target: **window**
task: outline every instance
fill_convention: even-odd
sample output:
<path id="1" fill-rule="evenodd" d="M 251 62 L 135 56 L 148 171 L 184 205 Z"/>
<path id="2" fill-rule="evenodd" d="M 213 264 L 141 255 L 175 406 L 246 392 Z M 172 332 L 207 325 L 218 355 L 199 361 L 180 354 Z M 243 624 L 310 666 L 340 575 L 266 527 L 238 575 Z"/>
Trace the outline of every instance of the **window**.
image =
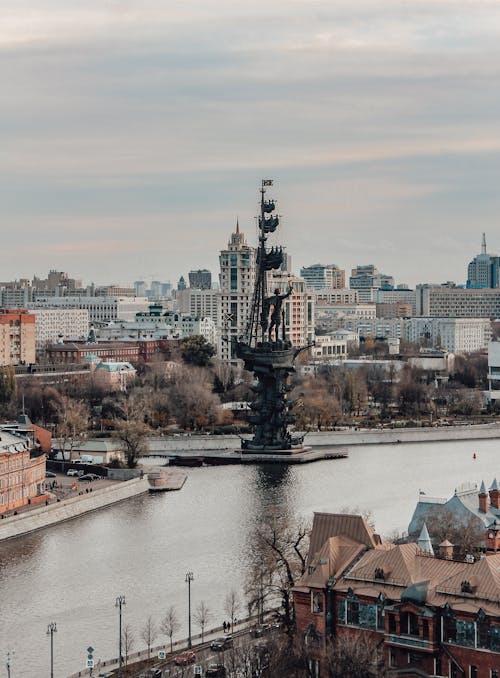
<path id="1" fill-rule="evenodd" d="M 476 666 L 475 665 L 471 665 L 470 667 L 470 671 L 469 672 L 470 678 L 478 678 L 478 670 Z"/>
<path id="2" fill-rule="evenodd" d="M 313 591 L 311 594 L 312 612 L 315 614 L 319 614 L 323 613 L 323 593 L 321 592 Z"/>
<path id="3" fill-rule="evenodd" d="M 397 632 L 396 622 L 396 618 L 394 614 L 388 614 L 388 619 L 389 633 L 394 634 Z"/>
<path id="4" fill-rule="evenodd" d="M 499 673 L 497 669 L 491 669 L 490 674 L 490 678 L 499 678 Z"/>
<path id="5" fill-rule="evenodd" d="M 390 653 L 390 667 L 393 668 L 397 668 L 397 659 L 396 654 L 394 650 L 391 650 Z"/>

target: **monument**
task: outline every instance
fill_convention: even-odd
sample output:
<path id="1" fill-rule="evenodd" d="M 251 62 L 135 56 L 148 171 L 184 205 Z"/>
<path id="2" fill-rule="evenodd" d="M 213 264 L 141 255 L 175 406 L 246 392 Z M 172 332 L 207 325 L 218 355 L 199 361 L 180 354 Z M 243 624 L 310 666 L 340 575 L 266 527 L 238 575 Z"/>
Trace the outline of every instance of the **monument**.
<path id="1" fill-rule="evenodd" d="M 276 288 L 273 294 L 267 295 L 268 272 L 280 268 L 284 260 L 283 247 L 274 246 L 269 248 L 267 242 L 269 234 L 274 233 L 279 223 L 279 216 L 275 214 L 275 201 L 266 197 L 266 188 L 272 185 L 272 180 L 267 179 L 262 181 L 260 192 L 259 240 L 256 263 L 257 267 L 254 292 L 247 326 L 244 334 L 234 342 L 234 354 L 244 361 L 244 368 L 254 373 L 256 384 L 253 388 L 257 395 L 256 400 L 251 405 L 252 412 L 248 417 L 248 421 L 255 426 L 253 439 L 242 441 L 242 452 L 247 453 L 292 455 L 310 450 L 303 445 L 303 435 L 292 435 L 288 427 L 295 422 L 295 416 L 289 411 L 293 403 L 287 398 L 290 391 L 289 376 L 295 369 L 294 364 L 296 356 L 309 346 L 294 347 L 286 336 L 283 306 L 283 301 L 293 293 L 293 285 L 289 283 L 287 292 L 282 293 Z"/>

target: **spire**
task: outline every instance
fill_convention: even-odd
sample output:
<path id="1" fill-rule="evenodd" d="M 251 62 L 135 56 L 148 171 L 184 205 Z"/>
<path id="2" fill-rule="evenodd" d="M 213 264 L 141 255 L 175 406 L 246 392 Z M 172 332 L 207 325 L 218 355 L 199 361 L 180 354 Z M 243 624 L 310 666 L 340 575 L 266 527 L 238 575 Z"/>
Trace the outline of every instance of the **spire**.
<path id="1" fill-rule="evenodd" d="M 482 239 L 481 252 L 482 254 L 486 254 L 486 239 L 484 231 L 482 234 Z"/>
<path id="2" fill-rule="evenodd" d="M 487 493 L 484 481 L 484 479 L 481 483 L 480 491 L 479 494 L 482 495 L 486 495 Z"/>
<path id="3" fill-rule="evenodd" d="M 426 524 L 424 521 L 420 535 L 418 539 L 418 545 L 420 549 L 430 554 L 430 555 L 434 555 L 434 553 L 431 541 Z"/>
<path id="4" fill-rule="evenodd" d="M 492 483 L 490 490 L 494 491 L 498 491 L 499 489 L 497 479 L 495 478 Z"/>
<path id="5" fill-rule="evenodd" d="M 239 224 L 239 219 L 237 216 L 236 232 L 236 234 L 240 235 Z"/>

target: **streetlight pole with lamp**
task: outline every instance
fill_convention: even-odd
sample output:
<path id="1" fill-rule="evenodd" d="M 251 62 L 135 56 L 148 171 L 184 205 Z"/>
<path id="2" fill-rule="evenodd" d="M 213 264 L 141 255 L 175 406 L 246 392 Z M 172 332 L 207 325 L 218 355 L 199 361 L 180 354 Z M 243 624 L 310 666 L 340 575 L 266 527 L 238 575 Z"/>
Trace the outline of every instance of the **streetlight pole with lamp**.
<path id="1" fill-rule="evenodd" d="M 56 622 L 52 622 L 48 624 L 46 635 L 50 635 L 50 666 L 51 664 L 50 678 L 54 678 L 53 659 L 53 636 L 57 629 Z"/>
<path id="2" fill-rule="evenodd" d="M 119 655 L 118 662 L 119 666 L 118 671 L 118 678 L 122 678 L 122 608 L 126 603 L 125 596 L 121 595 L 116 598 L 115 607 L 119 607 Z"/>
<path id="3" fill-rule="evenodd" d="M 191 583 L 194 578 L 193 572 L 189 571 L 191 572 L 186 573 L 185 581 L 188 585 L 188 648 L 190 649 L 192 648 L 191 627 Z"/>

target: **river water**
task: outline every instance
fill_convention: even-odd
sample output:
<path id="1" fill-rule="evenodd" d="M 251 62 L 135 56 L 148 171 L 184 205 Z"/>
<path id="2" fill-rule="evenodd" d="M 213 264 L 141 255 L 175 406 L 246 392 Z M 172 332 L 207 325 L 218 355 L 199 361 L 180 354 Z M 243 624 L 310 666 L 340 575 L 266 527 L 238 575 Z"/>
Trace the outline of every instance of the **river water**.
<path id="1" fill-rule="evenodd" d="M 270 466 L 228 466 L 187 469 L 188 480 L 180 492 L 141 496 L 103 510 L 0 545 L 0 666 L 11 651 L 11 678 L 33 678 L 50 673 L 50 641 L 45 632 L 50 621 L 58 623 L 54 641 L 54 677 L 61 678 L 84 667 L 87 647 L 92 644 L 95 659 L 117 656 L 118 616 L 114 606 L 117 595 L 126 595 L 123 624 L 130 624 L 136 635 L 135 651 L 146 646 L 138 638 L 149 614 L 158 622 L 169 605 L 174 604 L 183 623 L 178 637 L 187 636 L 187 586 L 184 581 L 186 571 L 193 571 L 192 609 L 204 600 L 212 612 L 211 624 L 220 624 L 224 619 L 224 597 L 231 588 L 241 590 L 247 569 L 247 554 L 251 544 L 251 534 L 263 515 L 278 506 L 297 516 L 311 518 L 314 511 L 336 511 L 349 506 L 371 511 L 378 531 L 383 535 L 406 529 L 421 489 L 433 496 L 449 496 L 462 483 L 484 481 L 489 485 L 500 472 L 499 440 L 485 440 L 353 447 L 349 458 L 288 467 Z"/>

